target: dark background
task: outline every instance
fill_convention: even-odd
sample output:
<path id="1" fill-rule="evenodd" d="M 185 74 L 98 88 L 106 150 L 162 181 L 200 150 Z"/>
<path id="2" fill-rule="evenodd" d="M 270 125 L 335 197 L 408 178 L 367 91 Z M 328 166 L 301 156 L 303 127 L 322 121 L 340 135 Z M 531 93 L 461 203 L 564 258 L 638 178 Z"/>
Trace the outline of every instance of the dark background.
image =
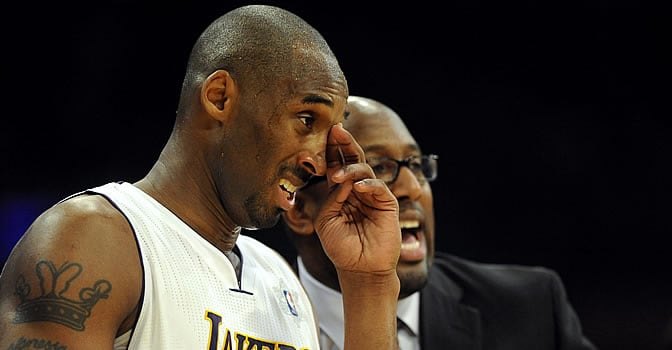
<path id="1" fill-rule="evenodd" d="M 672 229 L 670 222 L 670 100 L 669 11 L 627 3 L 585 2 L 554 7 L 525 2 L 494 6 L 481 2 L 437 3 L 410 2 L 403 4 L 330 1 L 326 2 L 273 2 L 297 13 L 322 32 L 342 64 L 353 95 L 371 96 L 399 111 L 425 151 L 440 154 L 440 177 L 434 184 L 438 249 L 481 261 L 543 265 L 559 271 L 588 336 L 602 349 L 661 349 L 663 331 L 672 315 L 672 281 L 669 239 Z M 41 211 L 72 192 L 114 180 L 138 181 L 153 164 L 170 132 L 187 57 L 192 44 L 202 29 L 220 14 L 244 2 L 195 1 L 182 3 L 130 3 L 75 5 L 47 2 L 24 2 L 2 12 L 2 193 L 0 205 L 3 264 L 15 241 Z M 257 237 L 287 253 L 283 235 L 256 231 Z"/>

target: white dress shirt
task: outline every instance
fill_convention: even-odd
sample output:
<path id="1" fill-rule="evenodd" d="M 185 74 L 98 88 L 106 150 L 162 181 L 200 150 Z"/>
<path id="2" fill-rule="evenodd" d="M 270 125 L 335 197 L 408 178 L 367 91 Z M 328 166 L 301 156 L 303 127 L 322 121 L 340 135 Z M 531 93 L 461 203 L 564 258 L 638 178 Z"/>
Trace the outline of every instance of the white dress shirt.
<path id="1" fill-rule="evenodd" d="M 308 273 L 300 257 L 297 260 L 299 277 L 314 307 L 320 327 L 320 342 L 322 350 L 342 350 L 344 346 L 344 320 L 342 294 L 324 285 Z M 420 350 L 418 335 L 419 331 L 419 291 L 407 297 L 398 301 L 397 309 L 397 317 L 402 320 L 409 329 L 405 327 L 398 327 L 400 350 Z"/>

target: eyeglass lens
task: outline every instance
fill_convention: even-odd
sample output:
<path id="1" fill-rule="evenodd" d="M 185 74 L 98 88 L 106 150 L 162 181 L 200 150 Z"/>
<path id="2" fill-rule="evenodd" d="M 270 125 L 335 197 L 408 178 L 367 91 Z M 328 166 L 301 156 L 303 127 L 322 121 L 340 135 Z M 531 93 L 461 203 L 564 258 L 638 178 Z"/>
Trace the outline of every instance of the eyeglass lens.
<path id="1" fill-rule="evenodd" d="M 389 184 L 393 183 L 397 179 L 401 166 L 407 166 L 421 183 L 425 181 L 430 182 L 436 179 L 437 175 L 437 162 L 438 156 L 431 154 L 420 156 L 422 157 L 413 156 L 403 160 L 398 160 L 390 158 L 373 158 L 367 159 L 377 177 Z"/>

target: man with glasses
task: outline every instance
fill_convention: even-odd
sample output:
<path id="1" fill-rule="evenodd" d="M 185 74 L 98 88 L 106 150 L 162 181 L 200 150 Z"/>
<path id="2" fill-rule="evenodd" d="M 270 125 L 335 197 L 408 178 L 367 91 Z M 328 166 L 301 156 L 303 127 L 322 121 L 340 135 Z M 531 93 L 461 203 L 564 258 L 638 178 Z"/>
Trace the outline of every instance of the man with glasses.
<path id="1" fill-rule="evenodd" d="M 429 183 L 438 177 L 438 155 L 424 154 L 399 116 L 386 105 L 368 98 L 352 96 L 348 100 L 350 115 L 342 124 L 356 138 L 377 178 L 384 180 L 398 200 L 402 241 L 397 271 L 401 284 L 398 306 L 398 329 L 400 350 L 423 349 L 596 349 L 583 334 L 578 317 L 567 299 L 562 282 L 555 272 L 541 267 L 483 264 L 441 252 L 435 252 L 435 226 L 432 191 Z M 296 204 L 284 214 L 282 224 L 294 243 L 298 254 L 295 267 L 305 288 L 315 307 L 321 330 L 322 350 L 343 349 L 344 321 L 337 272 L 322 247 L 314 229 L 316 215 L 330 190 L 323 178 L 316 177 L 297 193 Z"/>
<path id="2" fill-rule="evenodd" d="M 196 39 L 190 53 L 176 110 L 174 128 L 153 167 L 139 180 L 107 182 L 72 194 L 42 212 L 19 240 L 0 273 L 0 349 L 152 349 L 163 350 L 248 349 L 319 349 L 318 327 L 311 303 L 294 271 L 278 253 L 240 231 L 272 227 L 280 220 L 280 213 L 293 205 L 295 193 L 314 175 L 327 176 L 334 195 L 326 201 L 317 226 L 326 251 L 333 257 L 343 290 L 348 349 L 390 349 L 396 347 L 396 307 L 400 282 L 395 270 L 401 243 L 397 201 L 388 186 L 374 175 L 360 146 L 340 124 L 347 114 L 348 82 L 326 40 L 315 28 L 292 12 L 270 5 L 244 5 L 215 18 Z M 154 66 L 136 81 L 155 90 Z M 106 161 L 102 156 L 87 160 L 93 165 Z M 148 104 L 165 103 L 148 98 Z"/>

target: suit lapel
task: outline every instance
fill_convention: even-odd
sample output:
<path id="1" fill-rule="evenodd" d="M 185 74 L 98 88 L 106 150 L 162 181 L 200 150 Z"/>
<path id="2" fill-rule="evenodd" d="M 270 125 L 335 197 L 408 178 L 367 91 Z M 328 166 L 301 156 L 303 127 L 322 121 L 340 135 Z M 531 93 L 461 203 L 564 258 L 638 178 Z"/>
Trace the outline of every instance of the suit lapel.
<path id="1" fill-rule="evenodd" d="M 470 349 L 477 350 L 482 348 L 482 337 L 480 314 L 477 309 L 460 303 L 462 291 L 451 279 L 437 271 L 433 271 L 429 276 L 428 284 L 421 290 L 421 303 L 420 325 L 421 329 L 422 349 Z"/>

